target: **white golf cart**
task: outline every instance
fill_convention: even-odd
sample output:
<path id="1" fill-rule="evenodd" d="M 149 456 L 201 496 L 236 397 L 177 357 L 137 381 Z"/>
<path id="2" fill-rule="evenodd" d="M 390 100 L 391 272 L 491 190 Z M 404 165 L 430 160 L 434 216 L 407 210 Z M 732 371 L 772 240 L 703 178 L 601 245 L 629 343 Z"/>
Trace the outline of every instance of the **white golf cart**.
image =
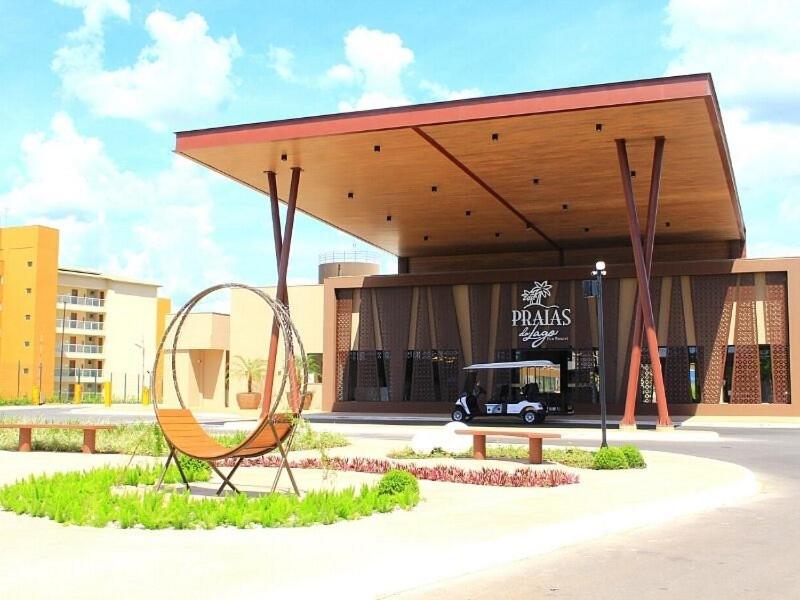
<path id="1" fill-rule="evenodd" d="M 474 364 L 464 368 L 468 373 L 465 389 L 470 391 L 463 392 L 456 401 L 451 416 L 453 421 L 469 421 L 478 416 L 517 416 L 526 424 L 541 424 L 548 414 L 572 414 L 574 411 L 571 405 L 559 401 L 560 394 L 542 391 L 542 389 L 551 389 L 553 381 L 560 378 L 560 366 L 547 360 L 530 360 L 524 361 Z M 496 384 L 492 394 L 488 398 L 481 385 L 491 372 L 510 371 L 504 379 L 507 383 Z"/>

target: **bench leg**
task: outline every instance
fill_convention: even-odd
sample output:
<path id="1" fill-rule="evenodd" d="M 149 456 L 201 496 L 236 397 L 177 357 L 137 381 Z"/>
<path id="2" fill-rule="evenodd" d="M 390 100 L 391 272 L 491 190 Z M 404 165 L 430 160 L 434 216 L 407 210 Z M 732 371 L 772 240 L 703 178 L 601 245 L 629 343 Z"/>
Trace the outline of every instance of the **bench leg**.
<path id="1" fill-rule="evenodd" d="M 96 430 L 92 429 L 84 429 L 84 438 L 82 448 L 82 452 L 91 454 L 95 452 L 96 440 Z"/>
<path id="2" fill-rule="evenodd" d="M 18 451 L 23 452 L 30 452 L 32 449 L 32 428 L 19 428 L 19 438 Z"/>
<path id="3" fill-rule="evenodd" d="M 486 435 L 473 435 L 473 458 L 479 460 L 486 460 Z"/>
<path id="4" fill-rule="evenodd" d="M 542 446 L 543 442 L 542 438 L 529 438 L 529 464 L 542 464 Z"/>

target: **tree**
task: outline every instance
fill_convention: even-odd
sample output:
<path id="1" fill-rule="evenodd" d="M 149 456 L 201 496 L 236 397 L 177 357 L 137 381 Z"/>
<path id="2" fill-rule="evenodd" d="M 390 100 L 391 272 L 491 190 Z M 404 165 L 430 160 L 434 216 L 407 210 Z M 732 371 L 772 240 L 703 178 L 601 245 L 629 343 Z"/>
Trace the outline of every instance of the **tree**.
<path id="1" fill-rule="evenodd" d="M 253 383 L 263 380 L 267 370 L 267 360 L 256 358 L 252 359 L 248 359 L 239 355 L 235 355 L 231 371 L 233 376 L 247 381 L 247 393 L 253 393 Z"/>

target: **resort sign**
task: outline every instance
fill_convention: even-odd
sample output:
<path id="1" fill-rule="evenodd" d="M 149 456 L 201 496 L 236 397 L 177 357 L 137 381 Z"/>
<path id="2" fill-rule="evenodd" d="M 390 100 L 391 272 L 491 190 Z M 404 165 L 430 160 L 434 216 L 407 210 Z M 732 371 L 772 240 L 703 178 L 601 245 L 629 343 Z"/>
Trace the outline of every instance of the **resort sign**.
<path id="1" fill-rule="evenodd" d="M 522 341 L 530 344 L 531 348 L 539 347 L 548 341 L 566 341 L 569 337 L 564 335 L 563 328 L 569 326 L 572 321 L 570 308 L 562 308 L 556 303 L 545 304 L 546 300 L 550 298 L 552 287 L 547 281 L 535 282 L 531 289 L 524 289 L 521 294 L 523 309 L 512 309 L 512 327 L 521 328 L 518 334 Z"/>

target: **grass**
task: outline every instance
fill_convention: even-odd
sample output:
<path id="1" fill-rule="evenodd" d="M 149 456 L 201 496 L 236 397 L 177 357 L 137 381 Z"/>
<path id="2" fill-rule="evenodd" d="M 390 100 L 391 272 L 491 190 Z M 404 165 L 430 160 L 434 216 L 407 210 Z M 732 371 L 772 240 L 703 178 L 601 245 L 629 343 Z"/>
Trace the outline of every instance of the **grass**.
<path id="1" fill-rule="evenodd" d="M 20 397 L 8 398 L 4 397 L 0 397 L 0 407 L 5 406 L 25 406 L 32 405 L 32 401 L 31 398 Z"/>
<path id="2" fill-rule="evenodd" d="M 158 492 L 142 489 L 114 493 L 115 486 L 153 485 L 159 473 L 158 467 L 137 467 L 127 469 L 108 467 L 82 472 L 61 473 L 47 476 L 35 476 L 0 489 L 0 507 L 11 512 L 52 519 L 60 523 L 96 527 L 115 525 L 121 528 L 138 527 L 148 529 L 210 529 L 221 526 L 242 528 L 261 527 L 294 527 L 356 519 L 378 512 L 385 513 L 397 508 L 411 509 L 420 501 L 416 479 L 403 486 L 364 486 L 358 491 L 352 488 L 339 491 L 313 491 L 298 499 L 295 495 L 274 494 L 253 498 L 243 494 L 230 495 L 223 498 L 196 498 L 185 492 Z M 206 473 L 183 463 L 189 479 L 207 478 Z M 165 481 L 179 482 L 178 471 L 172 466 Z"/>
<path id="3" fill-rule="evenodd" d="M 633 446 L 624 446 L 615 450 L 623 454 L 624 461 L 608 461 L 602 452 L 599 462 L 597 457 L 598 451 L 592 451 L 570 447 L 543 449 L 543 460 L 571 467 L 589 469 L 606 469 L 612 465 L 625 465 L 612 468 L 644 468 L 646 464 L 637 448 Z M 458 458 L 469 458 L 473 455 L 471 451 L 460 453 L 451 453 L 437 448 L 429 455 L 416 453 L 412 448 L 406 447 L 388 454 L 390 458 L 399 459 Z M 489 444 L 487 448 L 487 458 L 504 459 L 528 459 L 528 447 L 521 445 L 495 445 Z"/>
<path id="4" fill-rule="evenodd" d="M 168 451 L 166 442 L 158 425 L 151 423 L 137 423 L 117 426 L 113 429 L 97 431 L 96 452 L 104 453 L 133 454 L 155 456 L 165 456 Z M 33 429 L 32 444 L 34 450 L 62 452 L 80 452 L 84 433 L 80 430 L 48 429 Z M 348 440 L 340 434 L 314 431 L 309 427 L 299 429 L 292 445 L 293 450 L 315 449 L 321 446 L 329 448 L 349 445 Z M 0 450 L 15 450 L 18 445 L 18 431 L 13 429 L 0 429 Z M 246 432 L 236 431 L 211 436 L 225 447 L 232 447 L 241 443 L 246 437 Z M 18 420 L 15 416 L 3 420 L 12 422 Z"/>

